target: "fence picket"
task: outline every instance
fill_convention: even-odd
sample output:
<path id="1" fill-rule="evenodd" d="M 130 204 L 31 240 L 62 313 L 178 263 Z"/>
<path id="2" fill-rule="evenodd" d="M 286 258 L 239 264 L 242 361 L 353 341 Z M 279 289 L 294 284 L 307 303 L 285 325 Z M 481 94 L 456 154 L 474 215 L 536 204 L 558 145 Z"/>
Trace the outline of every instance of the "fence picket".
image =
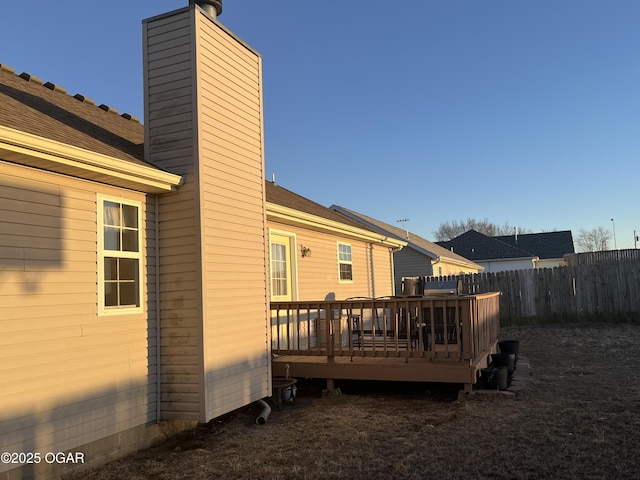
<path id="1" fill-rule="evenodd" d="M 629 251 L 600 252 L 573 255 L 567 266 L 550 269 L 538 269 L 470 274 L 455 276 L 448 276 L 446 280 L 461 280 L 464 293 L 474 293 L 501 292 L 500 301 L 501 324 L 507 326 L 534 318 L 539 322 L 570 321 L 580 319 L 609 321 L 622 319 L 640 321 L 640 255 L 637 250 Z M 436 280 L 434 276 L 426 280 Z"/>

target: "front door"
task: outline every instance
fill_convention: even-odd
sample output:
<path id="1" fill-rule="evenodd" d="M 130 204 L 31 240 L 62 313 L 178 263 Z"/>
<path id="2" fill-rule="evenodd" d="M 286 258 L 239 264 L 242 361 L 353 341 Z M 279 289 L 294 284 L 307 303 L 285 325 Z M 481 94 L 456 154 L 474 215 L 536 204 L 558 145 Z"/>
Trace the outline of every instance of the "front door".
<path id="1" fill-rule="evenodd" d="M 271 299 L 274 301 L 293 301 L 292 280 L 292 237 L 270 233 L 270 258 L 271 288 Z"/>

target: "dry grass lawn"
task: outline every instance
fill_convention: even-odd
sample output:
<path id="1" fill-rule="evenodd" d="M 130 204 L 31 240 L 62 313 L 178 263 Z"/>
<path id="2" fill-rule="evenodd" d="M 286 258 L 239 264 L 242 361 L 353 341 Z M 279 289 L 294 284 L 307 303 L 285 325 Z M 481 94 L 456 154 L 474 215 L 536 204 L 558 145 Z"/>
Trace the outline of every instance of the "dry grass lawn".
<path id="1" fill-rule="evenodd" d="M 460 386 L 420 384 L 342 382 L 340 396 L 321 396 L 322 382 L 301 382 L 296 405 L 286 405 L 282 412 L 273 411 L 265 425 L 255 425 L 256 409 L 244 409 L 190 433 L 169 440 L 162 445 L 89 472 L 83 472 L 68 478 L 100 480 L 238 479 L 441 479 L 631 479 L 640 476 L 640 386 L 638 367 L 640 348 L 640 327 L 626 324 L 537 326 L 502 329 L 500 337 L 520 340 L 520 353 L 529 359 L 532 371 L 525 393 L 513 400 L 497 396 L 473 396 L 459 402 L 457 396 Z"/>

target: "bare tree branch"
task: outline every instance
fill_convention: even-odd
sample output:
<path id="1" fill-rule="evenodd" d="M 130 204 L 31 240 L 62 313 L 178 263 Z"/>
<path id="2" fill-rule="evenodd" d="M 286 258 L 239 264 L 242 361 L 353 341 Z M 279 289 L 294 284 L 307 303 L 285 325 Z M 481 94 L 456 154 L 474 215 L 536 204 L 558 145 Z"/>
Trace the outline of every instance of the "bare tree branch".
<path id="1" fill-rule="evenodd" d="M 611 233 L 603 227 L 598 227 L 591 230 L 580 229 L 578 234 L 575 239 L 576 249 L 581 252 L 604 251 L 609 249 L 609 243 L 611 239 Z"/>
<path id="2" fill-rule="evenodd" d="M 474 230 L 478 232 L 491 237 L 495 236 L 512 235 L 516 232 L 516 228 L 507 222 L 501 226 L 491 222 L 486 218 L 481 220 L 469 218 L 465 221 L 459 221 L 445 222 L 441 223 L 438 230 L 433 233 L 437 241 L 448 241 L 470 230 Z M 530 230 L 522 227 L 517 227 L 518 233 L 530 233 Z"/>

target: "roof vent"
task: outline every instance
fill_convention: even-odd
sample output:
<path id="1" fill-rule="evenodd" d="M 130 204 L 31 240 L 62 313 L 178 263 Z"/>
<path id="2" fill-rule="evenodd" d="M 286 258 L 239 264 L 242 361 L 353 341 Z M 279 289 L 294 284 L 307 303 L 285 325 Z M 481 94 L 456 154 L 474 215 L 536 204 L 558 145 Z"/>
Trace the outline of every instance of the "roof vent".
<path id="1" fill-rule="evenodd" d="M 86 97 L 80 94 L 77 94 L 72 97 L 74 98 L 81 102 L 93 105 L 95 105 L 95 101 L 92 99 L 88 97 Z"/>
<path id="2" fill-rule="evenodd" d="M 29 82 L 35 83 L 41 85 L 43 85 L 43 80 L 39 78 L 29 74 L 25 72 L 23 72 L 18 76 Z"/>
<path id="3" fill-rule="evenodd" d="M 46 82 L 43 86 L 51 90 L 60 92 L 61 93 L 66 93 L 66 89 L 62 87 L 57 85 L 50 82 Z"/>
<path id="4" fill-rule="evenodd" d="M 104 104 L 100 104 L 102 105 L 99 105 L 99 108 L 107 112 L 112 113 L 117 115 L 120 112 L 114 108 Z"/>
<path id="5" fill-rule="evenodd" d="M 200 6 L 203 10 L 214 17 L 214 18 L 218 16 L 222 13 L 222 0 L 189 0 L 189 4 L 196 4 Z"/>
<path id="6" fill-rule="evenodd" d="M 127 113 L 124 113 L 119 116 L 136 123 L 140 123 L 140 119 Z"/>

